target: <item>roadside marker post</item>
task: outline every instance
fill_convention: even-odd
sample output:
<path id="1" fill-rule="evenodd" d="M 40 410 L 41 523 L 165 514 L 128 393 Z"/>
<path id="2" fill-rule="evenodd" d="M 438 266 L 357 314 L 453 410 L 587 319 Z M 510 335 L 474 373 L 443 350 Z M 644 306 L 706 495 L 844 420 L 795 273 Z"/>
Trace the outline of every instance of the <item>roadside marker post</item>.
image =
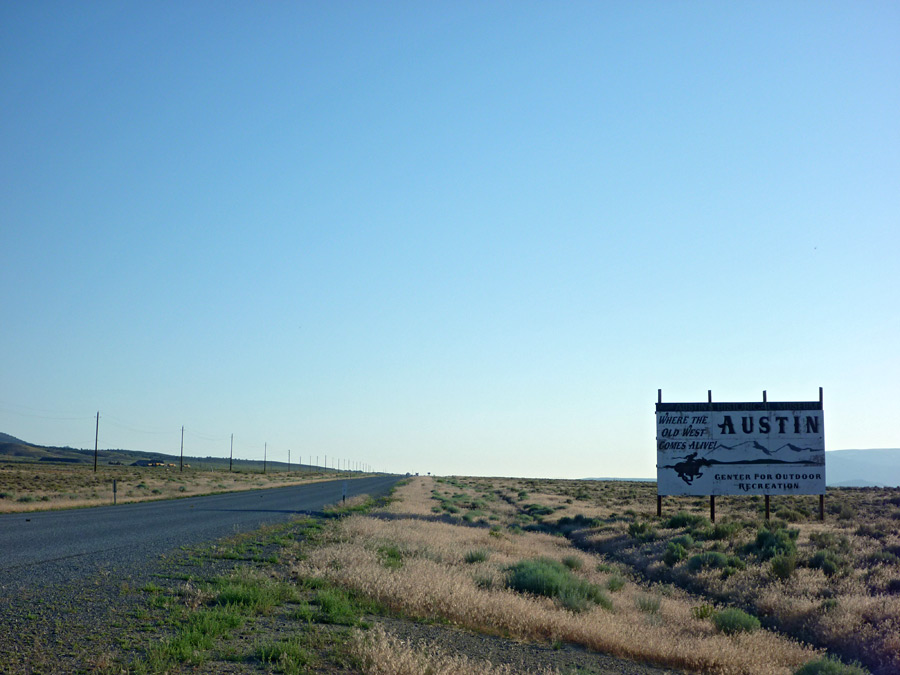
<path id="1" fill-rule="evenodd" d="M 114 505 L 116 505 L 117 501 L 117 480 L 113 478 L 113 489 Z"/>
<path id="2" fill-rule="evenodd" d="M 93 470 L 95 474 L 97 472 L 98 452 L 99 421 L 99 410 L 96 415 L 95 438 L 95 442 L 94 461 Z"/>

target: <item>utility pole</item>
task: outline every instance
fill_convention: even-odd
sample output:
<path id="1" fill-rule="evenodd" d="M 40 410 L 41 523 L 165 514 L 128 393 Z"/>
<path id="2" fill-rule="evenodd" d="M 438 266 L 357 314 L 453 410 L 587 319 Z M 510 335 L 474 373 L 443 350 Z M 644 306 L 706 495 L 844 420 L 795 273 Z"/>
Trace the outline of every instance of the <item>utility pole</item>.
<path id="1" fill-rule="evenodd" d="M 93 469 L 96 474 L 97 471 L 98 449 L 99 420 L 99 410 L 96 416 L 95 441 L 94 467 Z"/>
<path id="2" fill-rule="evenodd" d="M 263 472 L 265 475 L 266 471 L 267 451 L 267 441 L 264 445 L 264 468 Z"/>
<path id="3" fill-rule="evenodd" d="M 232 471 L 233 457 L 233 432 L 231 435 L 231 447 L 230 454 L 229 469 L 230 473 Z"/>
<path id="4" fill-rule="evenodd" d="M 180 471 L 183 472 L 183 448 L 184 430 L 184 426 L 182 426 L 181 431 L 181 440 L 180 463 Z"/>
<path id="5" fill-rule="evenodd" d="M 290 473 L 291 463 L 291 452 L 289 448 L 288 450 L 288 473 Z"/>

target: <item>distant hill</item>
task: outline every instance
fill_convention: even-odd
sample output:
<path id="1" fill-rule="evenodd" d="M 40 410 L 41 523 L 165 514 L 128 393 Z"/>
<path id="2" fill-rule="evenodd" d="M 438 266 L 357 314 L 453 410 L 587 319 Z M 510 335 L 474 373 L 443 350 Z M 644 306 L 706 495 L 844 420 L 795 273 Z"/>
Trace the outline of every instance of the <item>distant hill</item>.
<path id="1" fill-rule="evenodd" d="M 77 449 L 69 447 L 42 446 L 30 444 L 7 434 L 0 433 L 0 461 L 13 462 L 47 462 L 65 464 L 75 464 L 94 465 L 94 449 Z M 98 450 L 98 463 L 102 465 L 120 464 L 131 465 L 137 462 L 160 462 L 166 464 L 179 464 L 180 456 L 162 453 L 119 449 Z M 229 465 L 229 457 L 196 457 L 184 455 L 184 463 L 194 468 L 209 469 L 222 468 L 227 469 Z M 263 471 L 264 464 L 262 460 L 248 460 L 235 458 L 233 464 L 235 469 L 254 471 Z M 287 462 L 268 461 L 267 466 L 273 469 L 283 470 L 287 468 Z M 291 465 L 295 470 L 307 465 L 295 463 Z"/>
<path id="2" fill-rule="evenodd" d="M 582 480 L 605 481 L 614 481 L 637 482 L 655 482 L 657 478 L 640 478 L 618 477 L 589 477 Z"/>
<path id="3" fill-rule="evenodd" d="M 25 443 L 19 439 L 7 434 L 0 432 L 0 444 L 20 444 L 24 445 Z"/>
<path id="4" fill-rule="evenodd" d="M 900 449 L 849 449 L 847 450 L 826 451 L 826 477 L 827 485 L 835 487 L 900 487 Z"/>
<path id="5" fill-rule="evenodd" d="M 94 449 L 85 450 L 68 447 L 36 446 L 20 440 L 12 442 L 4 442 L 0 439 L 0 460 L 15 461 L 25 461 L 54 462 L 76 464 L 93 464 L 94 458 Z M 116 463 L 130 464 L 139 459 L 155 459 L 165 457 L 157 453 L 149 453 L 134 451 L 124 451 L 102 450 L 98 453 L 98 462 L 103 464 Z M 170 456 L 167 461 L 172 461 Z"/>

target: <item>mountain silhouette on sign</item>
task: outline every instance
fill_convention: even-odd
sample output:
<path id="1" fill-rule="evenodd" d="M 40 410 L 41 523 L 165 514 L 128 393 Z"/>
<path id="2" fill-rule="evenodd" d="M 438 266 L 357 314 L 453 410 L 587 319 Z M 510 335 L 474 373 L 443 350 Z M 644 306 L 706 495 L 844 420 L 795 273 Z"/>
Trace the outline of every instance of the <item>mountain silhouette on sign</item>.
<path id="1" fill-rule="evenodd" d="M 760 451 L 767 456 L 772 456 L 777 454 L 786 449 L 795 453 L 808 452 L 822 452 L 822 448 L 801 447 L 790 443 L 786 443 L 775 449 L 770 449 L 765 447 L 755 440 L 751 440 L 731 446 L 719 442 L 718 447 L 730 450 L 747 450 L 751 449 Z"/>

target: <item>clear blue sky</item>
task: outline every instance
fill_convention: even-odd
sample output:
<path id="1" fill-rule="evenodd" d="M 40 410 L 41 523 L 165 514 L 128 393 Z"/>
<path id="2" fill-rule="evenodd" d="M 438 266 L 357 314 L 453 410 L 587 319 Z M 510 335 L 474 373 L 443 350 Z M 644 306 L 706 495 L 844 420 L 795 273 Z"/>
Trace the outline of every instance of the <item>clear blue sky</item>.
<path id="1" fill-rule="evenodd" d="M 654 406 L 658 387 L 668 401 L 759 400 L 815 400 L 824 386 L 826 449 L 898 447 L 900 360 L 900 6 L 896 2 L 329 2 L 25 2 L 0 4 L 0 430 L 34 443 L 94 447 L 94 414 L 100 410 L 100 447 L 178 452 L 182 424 L 187 454 L 227 456 L 232 432 L 237 457 L 317 456 L 362 461 L 388 471 L 552 477 L 655 476 Z"/>

